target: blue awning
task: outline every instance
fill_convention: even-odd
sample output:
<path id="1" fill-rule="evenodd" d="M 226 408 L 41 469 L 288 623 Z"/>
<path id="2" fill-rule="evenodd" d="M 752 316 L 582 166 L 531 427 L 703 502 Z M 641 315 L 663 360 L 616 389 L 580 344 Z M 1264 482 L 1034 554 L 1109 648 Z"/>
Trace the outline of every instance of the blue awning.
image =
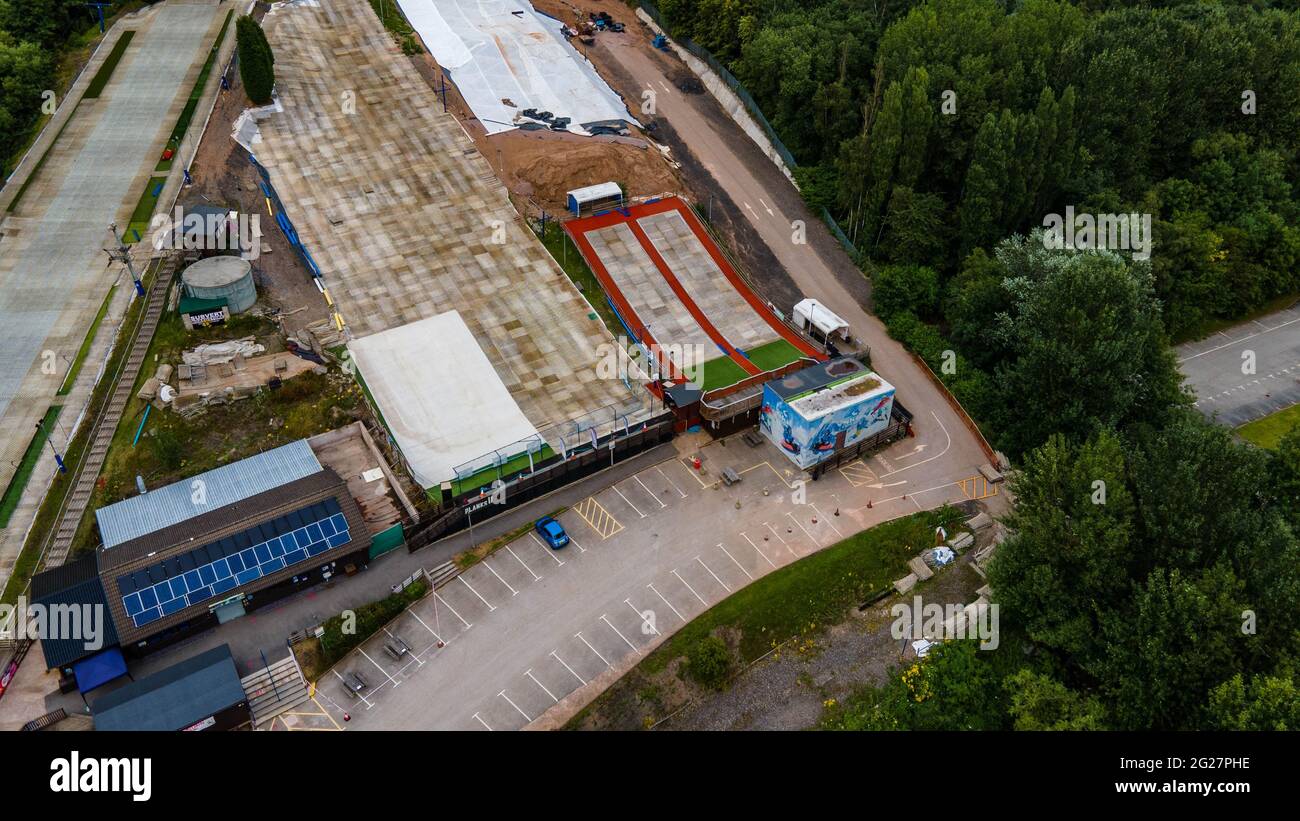
<path id="1" fill-rule="evenodd" d="M 126 663 L 119 648 L 111 648 L 73 665 L 73 671 L 77 682 L 79 693 L 84 694 L 117 678 L 128 674 Z"/>

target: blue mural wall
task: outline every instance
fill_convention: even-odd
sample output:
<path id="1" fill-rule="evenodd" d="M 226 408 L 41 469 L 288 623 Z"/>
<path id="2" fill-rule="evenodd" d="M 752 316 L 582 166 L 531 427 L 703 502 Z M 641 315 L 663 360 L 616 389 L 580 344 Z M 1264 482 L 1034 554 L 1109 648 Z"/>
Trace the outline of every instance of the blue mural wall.
<path id="1" fill-rule="evenodd" d="M 764 385 L 760 429 L 772 441 L 800 468 L 808 468 L 823 460 L 839 448 L 848 446 L 883 430 L 888 426 L 894 397 L 894 388 L 868 394 L 859 401 L 814 420 L 806 420 L 796 412 L 768 386 Z M 838 442 L 841 433 L 844 440 Z"/>

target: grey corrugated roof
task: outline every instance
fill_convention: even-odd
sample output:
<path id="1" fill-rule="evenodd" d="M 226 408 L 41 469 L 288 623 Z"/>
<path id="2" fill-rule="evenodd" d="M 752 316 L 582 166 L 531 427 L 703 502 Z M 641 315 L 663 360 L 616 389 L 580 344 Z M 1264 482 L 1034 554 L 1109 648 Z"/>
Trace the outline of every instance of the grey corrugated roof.
<path id="1" fill-rule="evenodd" d="M 96 510 L 96 517 L 105 550 L 204 513 L 237 502 L 321 471 L 322 467 L 305 439 L 212 470 Z M 202 481 L 206 503 L 200 507 L 194 503 L 195 481 Z"/>
<path id="2" fill-rule="evenodd" d="M 87 649 L 85 638 L 49 637 L 40 639 L 42 651 L 48 669 L 66 667 L 105 648 L 118 646 L 119 639 L 96 567 L 95 554 L 92 553 L 54 569 L 37 574 L 32 578 L 31 589 L 32 603 L 44 606 L 70 606 L 96 608 L 99 613 L 106 614 L 102 626 L 104 632 L 98 647 Z"/>
<path id="3" fill-rule="evenodd" d="M 220 645 L 142 679 L 105 694 L 96 700 L 93 706 L 95 730 L 137 730 L 173 731 L 182 729 L 246 699 L 245 694 L 228 645 Z"/>

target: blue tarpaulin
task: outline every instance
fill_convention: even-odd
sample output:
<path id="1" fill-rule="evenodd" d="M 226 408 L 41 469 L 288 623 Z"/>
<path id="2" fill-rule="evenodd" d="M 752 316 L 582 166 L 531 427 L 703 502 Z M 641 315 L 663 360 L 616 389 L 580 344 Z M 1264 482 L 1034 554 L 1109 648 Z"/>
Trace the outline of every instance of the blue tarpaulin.
<path id="1" fill-rule="evenodd" d="M 111 648 L 74 664 L 73 671 L 77 682 L 79 693 L 84 694 L 117 678 L 128 674 L 126 663 L 119 648 Z"/>

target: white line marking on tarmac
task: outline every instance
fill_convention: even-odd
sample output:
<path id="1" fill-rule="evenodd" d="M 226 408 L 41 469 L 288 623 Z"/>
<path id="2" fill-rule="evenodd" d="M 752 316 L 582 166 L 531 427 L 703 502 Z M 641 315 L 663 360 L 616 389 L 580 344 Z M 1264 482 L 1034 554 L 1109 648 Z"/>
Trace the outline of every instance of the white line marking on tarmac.
<path id="1" fill-rule="evenodd" d="M 687 494 L 680 489 L 666 474 L 660 467 L 656 467 L 656 469 L 660 474 L 679 494 L 682 499 L 687 498 Z"/>
<path id="2" fill-rule="evenodd" d="M 523 566 L 533 577 L 535 581 L 540 581 L 541 577 L 539 576 L 515 554 L 508 544 L 504 546 L 522 567 Z"/>
<path id="3" fill-rule="evenodd" d="M 588 683 L 562 659 L 558 656 L 557 652 L 553 650 L 550 654 L 553 657 L 573 675 L 585 686 Z"/>
<path id="4" fill-rule="evenodd" d="M 687 588 L 701 603 L 707 607 L 707 602 L 697 593 L 693 587 L 682 578 L 675 569 L 670 572 L 682 582 Z"/>
<path id="5" fill-rule="evenodd" d="M 464 623 L 466 630 L 473 626 L 468 622 L 438 594 L 435 591 L 434 595 L 436 600 L 440 602 L 449 609 L 449 611 Z"/>
<path id="6" fill-rule="evenodd" d="M 410 615 L 414 618 L 440 642 L 444 643 L 441 637 L 420 618 L 417 614 L 412 611 L 408 611 Z"/>
<path id="7" fill-rule="evenodd" d="M 776 569 L 776 565 L 767 556 L 746 534 L 742 532 L 740 534 L 773 569 Z"/>
<path id="8" fill-rule="evenodd" d="M 503 698 L 522 715 L 524 716 L 527 721 L 531 722 L 532 718 L 520 708 L 506 695 L 503 689 L 498 695 Z"/>
<path id="9" fill-rule="evenodd" d="M 347 690 L 352 693 L 364 703 L 366 704 L 368 710 L 372 705 L 362 693 L 353 691 L 344 678 L 335 670 L 331 670 L 334 674 L 344 685 Z"/>
<path id="10" fill-rule="evenodd" d="M 556 704 L 560 700 L 534 676 L 530 667 L 530 669 L 526 671 L 524 675 L 531 679 L 536 684 L 549 696 L 550 696 Z"/>
<path id="11" fill-rule="evenodd" d="M 787 512 L 787 514 L 791 519 L 805 534 L 813 543 L 815 547 L 820 547 L 818 540 L 814 537 L 812 535 L 793 514 L 792 512 Z"/>
<path id="12" fill-rule="evenodd" d="M 818 515 L 818 519 L 822 520 L 836 532 L 836 534 L 843 538 L 842 532 L 834 525 L 832 521 L 825 516 L 817 507 L 815 504 L 810 505 Z"/>
<path id="13" fill-rule="evenodd" d="M 685 622 L 687 621 L 677 609 L 655 588 L 653 584 L 648 584 L 647 587 L 653 591 L 674 613 L 681 621 Z"/>
<path id="14" fill-rule="evenodd" d="M 662 635 L 652 621 L 647 621 L 641 611 L 636 606 L 631 603 L 630 598 L 624 600 L 638 617 L 642 619 L 643 629 L 647 624 L 656 635 Z"/>
<path id="15" fill-rule="evenodd" d="M 532 539 L 537 545 L 541 549 L 555 561 L 556 561 L 558 565 L 563 566 L 564 562 L 555 555 L 554 551 L 550 549 L 537 537 L 535 533 L 530 532 L 529 534 Z"/>
<path id="16" fill-rule="evenodd" d="M 768 528 L 782 543 L 788 547 L 788 542 L 781 535 L 774 526 L 767 522 L 761 523 Z"/>
<path id="17" fill-rule="evenodd" d="M 633 643 L 628 640 L 616 627 L 615 628 L 604 613 L 600 618 L 603 621 L 635 652 L 640 653 L 640 652 Z"/>
<path id="18" fill-rule="evenodd" d="M 479 713 L 476 712 L 473 716 L 480 724 L 490 732 L 494 730 L 480 717 Z"/>
<path id="19" fill-rule="evenodd" d="M 666 504 L 661 501 L 640 479 L 639 476 L 634 476 L 635 481 L 657 502 L 660 504 L 661 509 L 666 508 Z"/>
<path id="20" fill-rule="evenodd" d="M 699 556 L 695 557 L 695 558 L 706 571 L 721 585 L 730 593 L 731 588 L 716 575 L 702 560 Z"/>
<path id="21" fill-rule="evenodd" d="M 570 542 L 579 549 L 580 552 L 585 553 L 586 549 L 581 546 L 570 534 Z"/>
<path id="22" fill-rule="evenodd" d="M 481 600 L 484 604 L 488 606 L 490 611 L 494 611 L 496 608 L 480 595 L 465 579 L 463 575 L 460 575 L 456 577 Z"/>
<path id="23" fill-rule="evenodd" d="M 613 667 L 604 656 L 593 646 L 583 636 L 581 632 L 579 632 L 574 635 L 581 640 L 607 667 Z"/>
<path id="24" fill-rule="evenodd" d="M 1276 326 L 1266 328 L 1266 330 L 1250 334 L 1246 336 L 1231 341 L 1218 346 L 1178 360 L 1179 364 L 1199 357 L 1248 340 L 1255 337 L 1290 325 L 1296 322 L 1300 322 L 1300 318 L 1296 318 L 1282 323 Z"/>
<path id="25" fill-rule="evenodd" d="M 516 590 L 507 582 L 491 567 L 486 558 L 480 563 L 511 591 L 512 595 L 517 595 L 518 591 Z"/>
<path id="26" fill-rule="evenodd" d="M 722 543 L 718 543 L 718 547 L 734 562 L 751 581 L 755 578 L 737 561 L 733 555 L 729 553 Z"/>
<path id="27" fill-rule="evenodd" d="M 358 647 L 358 652 L 385 675 L 389 682 L 395 687 L 401 683 L 395 680 L 372 658 L 362 648 Z"/>
<path id="28" fill-rule="evenodd" d="M 418 654 L 413 650 L 409 650 L 410 654 L 421 667 L 424 663 L 420 658 Z M 395 639 L 398 638 L 394 634 L 386 628 L 382 628 L 386 634 Z M 400 668 L 404 671 L 409 664 Z"/>
<path id="29" fill-rule="evenodd" d="M 641 512 L 616 486 L 611 486 L 615 491 L 641 518 L 645 518 L 646 514 Z"/>

